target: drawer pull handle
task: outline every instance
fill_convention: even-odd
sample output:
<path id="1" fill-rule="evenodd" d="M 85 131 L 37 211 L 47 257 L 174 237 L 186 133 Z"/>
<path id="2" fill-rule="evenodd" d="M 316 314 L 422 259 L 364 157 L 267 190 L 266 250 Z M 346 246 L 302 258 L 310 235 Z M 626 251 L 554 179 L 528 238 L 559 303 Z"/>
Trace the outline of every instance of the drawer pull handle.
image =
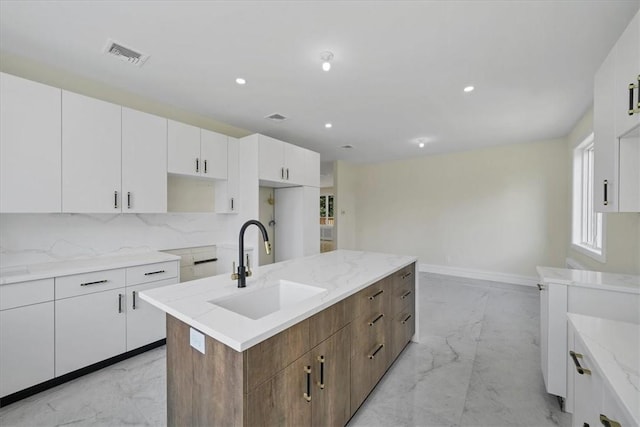
<path id="1" fill-rule="evenodd" d="M 410 291 L 408 291 L 400 297 L 402 298 L 400 299 L 406 299 L 410 294 L 411 296 L 412 291 L 408 290 Z"/>
<path id="2" fill-rule="evenodd" d="M 384 292 L 384 290 L 380 289 L 382 290 L 380 290 L 374 294 L 368 297 L 370 299 L 368 300 L 373 300 Z"/>
<path id="3" fill-rule="evenodd" d="M 401 279 L 406 279 L 406 278 L 411 276 L 412 274 L 412 272 L 408 272 L 404 274 L 401 277 Z"/>
<path id="4" fill-rule="evenodd" d="M 571 356 L 576 367 L 577 372 L 581 375 L 585 374 L 590 375 L 591 375 L 591 370 L 588 369 L 581 366 L 578 360 L 578 358 L 582 359 L 583 355 L 581 354 L 573 352 L 575 351 L 570 351 L 570 356 Z"/>
<path id="5" fill-rule="evenodd" d="M 325 359 L 323 355 L 319 355 L 321 356 L 318 356 L 318 360 L 320 363 L 320 380 L 317 385 L 318 385 L 320 389 L 324 389 L 325 388 L 324 379 L 324 367 Z"/>
<path id="6" fill-rule="evenodd" d="M 156 274 L 165 273 L 165 270 L 157 270 L 159 271 L 147 272 L 149 273 L 144 273 L 145 276 L 155 275 Z"/>
<path id="7" fill-rule="evenodd" d="M 122 313 L 122 300 L 123 294 L 119 293 L 118 296 L 118 313 Z"/>
<path id="8" fill-rule="evenodd" d="M 304 395 L 303 396 L 307 402 L 311 402 L 311 366 L 305 366 L 304 371 L 306 374 L 306 392 L 302 394 Z"/>
<path id="9" fill-rule="evenodd" d="M 379 344 L 377 348 L 370 354 L 368 356 L 369 359 L 374 359 L 376 355 L 384 346 L 383 344 Z"/>
<path id="10" fill-rule="evenodd" d="M 98 284 L 103 284 L 108 282 L 109 281 L 105 279 L 105 280 L 96 281 L 90 282 L 81 283 L 80 286 L 85 287 L 83 286 L 88 286 Z"/>
<path id="11" fill-rule="evenodd" d="M 539 291 L 543 291 L 545 289 L 543 284 L 539 284 L 538 282 L 537 286 L 539 290 Z"/>
<path id="12" fill-rule="evenodd" d="M 406 324 L 412 316 L 413 315 L 409 314 L 401 321 L 402 324 Z"/>
<path id="13" fill-rule="evenodd" d="M 199 260 L 194 262 L 194 265 L 198 265 L 206 263 L 214 262 L 218 260 L 217 258 L 209 258 L 211 259 L 207 259 Z"/>
<path id="14" fill-rule="evenodd" d="M 380 313 L 377 317 L 370 321 L 368 323 L 369 326 L 375 326 L 373 325 L 377 322 L 382 318 L 383 318 L 384 314 Z"/>
<path id="15" fill-rule="evenodd" d="M 136 291 L 132 291 L 132 309 L 135 310 L 136 308 L 136 296 L 137 292 Z"/>
<path id="16" fill-rule="evenodd" d="M 603 426 L 608 427 L 621 427 L 621 424 L 616 421 L 609 419 L 606 415 L 602 414 L 600 414 L 600 421 Z"/>

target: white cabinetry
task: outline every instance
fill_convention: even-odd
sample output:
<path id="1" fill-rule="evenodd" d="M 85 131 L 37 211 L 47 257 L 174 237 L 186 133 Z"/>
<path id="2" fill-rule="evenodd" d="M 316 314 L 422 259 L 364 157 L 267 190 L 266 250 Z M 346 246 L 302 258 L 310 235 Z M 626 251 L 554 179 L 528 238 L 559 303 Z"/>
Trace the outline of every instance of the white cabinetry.
<path id="1" fill-rule="evenodd" d="M 0 286 L 0 396 L 5 396 L 54 378 L 54 286 L 53 279 L 46 279 Z"/>
<path id="2" fill-rule="evenodd" d="M 0 212 L 61 212 L 61 90 L 0 72 Z"/>
<path id="3" fill-rule="evenodd" d="M 121 203 L 121 107 L 117 105 L 69 92 L 62 91 L 62 196 L 62 208 L 64 212 L 107 213 L 120 212 Z"/>
<path id="4" fill-rule="evenodd" d="M 215 209 L 216 213 L 239 213 L 239 170 L 240 166 L 239 149 L 239 143 L 237 139 L 229 137 L 227 148 L 227 180 L 216 180 L 215 191 Z"/>
<path id="5" fill-rule="evenodd" d="M 320 158 L 318 153 L 262 135 L 258 135 L 259 147 L 259 178 L 264 185 L 278 187 L 294 186 L 299 185 L 319 187 L 319 174 Z"/>
<path id="6" fill-rule="evenodd" d="M 227 136 L 168 119 L 168 172 L 183 175 L 208 178 L 227 179 Z"/>
<path id="7" fill-rule="evenodd" d="M 167 119 L 124 107 L 122 111 L 122 191 L 123 195 L 122 212 L 143 213 L 157 213 L 166 212 L 167 208 Z"/>
<path id="8" fill-rule="evenodd" d="M 567 296 L 567 285 L 552 283 L 538 284 L 540 292 L 540 335 L 541 365 L 543 377 L 547 392 L 562 397 L 566 397 L 566 356 L 562 349 L 566 346 L 567 338 L 567 328 L 561 326 L 566 324 Z"/>
<path id="9" fill-rule="evenodd" d="M 631 106 L 636 112 L 629 115 L 629 84 L 639 85 L 640 65 L 640 11 L 635 16 L 601 66 L 596 74 L 594 82 L 594 125 L 595 147 L 595 173 L 594 192 L 597 212 L 640 212 L 640 107 L 637 99 L 640 95 L 640 88 L 635 89 L 633 102 Z"/>

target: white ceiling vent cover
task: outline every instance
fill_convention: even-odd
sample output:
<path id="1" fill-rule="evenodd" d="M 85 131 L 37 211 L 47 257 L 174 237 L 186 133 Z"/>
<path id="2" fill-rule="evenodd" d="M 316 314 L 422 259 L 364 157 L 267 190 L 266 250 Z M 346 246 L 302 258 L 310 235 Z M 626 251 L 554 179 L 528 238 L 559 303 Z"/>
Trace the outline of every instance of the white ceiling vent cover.
<path id="1" fill-rule="evenodd" d="M 287 117 L 281 114 L 277 113 L 273 113 L 264 117 L 266 119 L 273 120 L 271 121 L 277 122 L 281 122 L 287 119 Z"/>
<path id="2" fill-rule="evenodd" d="M 142 66 L 149 57 L 149 55 L 139 52 L 129 47 L 126 47 L 119 43 L 109 38 L 103 52 L 116 57 L 121 60 L 138 66 Z"/>

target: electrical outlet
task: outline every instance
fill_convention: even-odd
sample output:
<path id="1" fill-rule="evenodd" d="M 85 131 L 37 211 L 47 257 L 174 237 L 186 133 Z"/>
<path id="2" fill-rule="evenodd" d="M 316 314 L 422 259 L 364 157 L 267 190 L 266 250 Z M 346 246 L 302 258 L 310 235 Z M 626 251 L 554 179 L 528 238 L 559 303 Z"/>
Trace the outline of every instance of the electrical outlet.
<path id="1" fill-rule="evenodd" d="M 192 328 L 190 328 L 190 345 L 197 350 L 203 354 L 205 354 L 205 335 L 200 332 Z"/>

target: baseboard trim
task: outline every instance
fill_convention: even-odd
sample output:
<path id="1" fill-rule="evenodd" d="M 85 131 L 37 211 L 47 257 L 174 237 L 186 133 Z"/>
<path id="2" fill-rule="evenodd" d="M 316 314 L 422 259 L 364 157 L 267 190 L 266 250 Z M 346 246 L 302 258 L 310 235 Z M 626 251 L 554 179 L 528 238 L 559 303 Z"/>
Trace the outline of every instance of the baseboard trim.
<path id="1" fill-rule="evenodd" d="M 525 286 L 536 286 L 538 279 L 534 277 L 506 273 L 485 271 L 465 268 L 428 264 L 419 264 L 419 271 L 422 272 L 432 273 L 455 276 L 475 279 L 492 281 Z"/>

